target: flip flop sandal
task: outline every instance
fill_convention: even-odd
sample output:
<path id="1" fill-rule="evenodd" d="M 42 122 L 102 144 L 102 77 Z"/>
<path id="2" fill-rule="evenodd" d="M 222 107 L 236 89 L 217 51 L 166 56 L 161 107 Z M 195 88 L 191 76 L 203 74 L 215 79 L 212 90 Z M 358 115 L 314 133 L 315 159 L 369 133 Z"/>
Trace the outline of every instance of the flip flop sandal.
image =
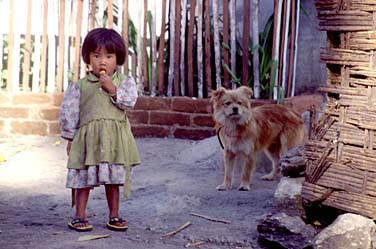
<path id="1" fill-rule="evenodd" d="M 91 231 L 93 227 L 93 226 L 89 224 L 87 220 L 78 218 L 76 218 L 72 220 L 68 223 L 68 226 L 69 228 L 74 230 L 78 232 L 84 232 Z M 84 224 L 84 226 L 76 226 L 78 225 L 82 225 L 80 224 Z"/>
<path id="2" fill-rule="evenodd" d="M 118 231 L 124 231 L 128 229 L 128 225 L 127 221 L 122 219 L 123 218 L 113 217 L 115 218 L 110 218 L 109 222 L 106 223 L 107 228 L 111 230 Z M 117 223 L 121 223 L 124 225 L 117 225 Z"/>

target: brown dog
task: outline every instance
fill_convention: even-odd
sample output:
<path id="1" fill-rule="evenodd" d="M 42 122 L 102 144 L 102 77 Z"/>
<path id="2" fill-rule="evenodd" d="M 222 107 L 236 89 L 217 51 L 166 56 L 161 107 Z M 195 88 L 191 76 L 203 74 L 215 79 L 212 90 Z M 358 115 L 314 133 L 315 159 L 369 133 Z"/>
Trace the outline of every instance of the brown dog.
<path id="1" fill-rule="evenodd" d="M 251 179 L 255 166 L 258 153 L 264 151 L 268 157 L 272 162 L 272 171 L 268 174 L 263 176 L 262 179 L 267 180 L 274 180 L 278 174 L 278 164 L 282 155 L 292 148 L 303 142 L 306 132 L 303 119 L 298 113 L 283 105 L 273 104 L 267 104 L 251 108 L 251 98 L 254 92 L 248 87 L 242 86 L 234 90 L 227 90 L 223 88 L 213 91 L 211 98 L 213 105 L 217 132 L 224 146 L 224 179 L 222 184 L 217 187 L 217 190 L 227 190 L 231 189 L 233 172 L 235 167 L 242 167 L 241 183 L 238 190 L 246 191 L 250 190 Z"/>

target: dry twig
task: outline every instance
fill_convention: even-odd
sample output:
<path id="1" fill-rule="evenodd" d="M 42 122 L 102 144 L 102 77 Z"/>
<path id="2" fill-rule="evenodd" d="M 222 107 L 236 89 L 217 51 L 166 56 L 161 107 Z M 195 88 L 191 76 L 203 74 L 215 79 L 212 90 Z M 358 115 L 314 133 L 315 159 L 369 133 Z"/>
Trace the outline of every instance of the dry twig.
<path id="1" fill-rule="evenodd" d="M 192 222 L 191 221 L 187 221 L 185 224 L 175 230 L 163 235 L 162 237 L 168 237 L 174 235 L 183 230 L 192 224 Z"/>
<path id="2" fill-rule="evenodd" d="M 192 216 L 194 216 L 202 218 L 210 221 L 223 223 L 228 224 L 229 224 L 232 222 L 228 220 L 219 219 L 203 215 L 202 215 L 195 213 L 191 213 Z"/>

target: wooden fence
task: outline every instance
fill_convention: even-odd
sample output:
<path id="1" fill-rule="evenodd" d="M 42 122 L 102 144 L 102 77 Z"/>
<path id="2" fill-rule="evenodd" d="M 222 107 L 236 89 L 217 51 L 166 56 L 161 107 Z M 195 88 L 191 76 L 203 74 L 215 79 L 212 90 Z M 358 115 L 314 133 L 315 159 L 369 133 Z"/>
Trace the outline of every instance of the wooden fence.
<path id="1" fill-rule="evenodd" d="M 256 98 L 290 96 L 294 95 L 296 52 L 296 42 L 299 12 L 299 0 L 275 0 L 274 28 L 268 23 L 259 36 L 258 19 L 258 10 L 259 0 L 226 0 L 220 1 L 198 0 L 145 0 L 141 1 L 111 0 L 0 0 L 0 19 L 3 25 L 0 26 L 0 54 L 1 90 L 12 92 L 24 91 L 41 92 L 63 92 L 70 81 L 75 81 L 86 74 L 87 68 L 81 58 L 80 52 L 82 41 L 88 31 L 96 27 L 107 27 L 116 29 L 123 37 L 129 49 L 125 65 L 119 70 L 136 78 L 141 94 L 155 96 L 187 96 L 203 98 L 207 97 L 211 90 L 223 86 L 233 88 L 240 84 L 253 86 Z M 242 16 L 240 24 L 238 15 Z"/>

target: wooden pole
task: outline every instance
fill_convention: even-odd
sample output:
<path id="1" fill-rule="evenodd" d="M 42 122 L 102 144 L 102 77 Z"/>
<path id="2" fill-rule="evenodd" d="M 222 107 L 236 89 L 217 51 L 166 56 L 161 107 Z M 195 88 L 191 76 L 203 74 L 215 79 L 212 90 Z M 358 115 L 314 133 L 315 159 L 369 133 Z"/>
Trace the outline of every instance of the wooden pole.
<path id="1" fill-rule="evenodd" d="M 65 0 L 60 0 L 59 3 L 60 3 L 59 20 L 59 35 L 58 52 L 58 56 L 57 83 L 57 90 L 58 92 L 62 92 L 63 87 L 63 80 L 64 60 L 64 55 L 65 43 L 64 45 L 65 39 Z"/>
<path id="2" fill-rule="evenodd" d="M 159 96 L 163 96 L 165 91 L 164 80 L 164 52 L 165 44 L 166 20 L 166 0 L 162 0 L 162 15 L 161 30 L 159 48 L 159 77 L 158 92 Z"/>
<path id="3" fill-rule="evenodd" d="M 205 76 L 206 88 L 208 93 L 211 92 L 212 85 L 211 76 L 211 59 L 210 61 L 211 55 L 211 37 L 210 26 L 211 28 L 210 19 L 210 13 L 209 0 L 204 0 L 204 8 L 205 28 L 205 71 L 206 75 Z"/>
<path id="4" fill-rule="evenodd" d="M 8 72 L 7 85 L 7 91 L 10 92 L 13 90 L 13 84 L 15 84 L 13 81 L 13 74 L 12 74 L 14 66 L 13 53 L 14 55 L 14 2 L 10 0 L 9 7 L 9 30 L 8 49 L 9 49 L 8 54 L 8 63 L 7 67 L 9 74 Z"/>
<path id="5" fill-rule="evenodd" d="M 31 44 L 31 27 L 32 17 L 31 19 L 32 13 L 32 4 L 31 0 L 28 0 L 27 5 L 27 24 L 25 39 L 25 52 L 23 70 L 23 78 L 22 85 L 23 91 L 29 91 L 30 89 L 29 85 L 30 67 L 30 60 L 32 51 Z"/>
<path id="6" fill-rule="evenodd" d="M 295 53 L 295 49 L 296 21 L 296 0 L 291 0 L 291 21 L 290 30 L 289 51 L 289 56 L 288 71 L 287 82 L 286 97 L 290 97 L 292 94 L 292 80 L 293 68 Z"/>
<path id="7" fill-rule="evenodd" d="M 186 81 L 185 74 L 186 76 L 185 67 L 185 62 L 186 64 L 185 57 L 185 43 L 186 35 L 187 15 L 187 0 L 182 0 L 181 13 L 182 13 L 181 17 L 180 34 L 180 93 L 182 96 L 186 96 L 186 92 L 185 87 Z"/>
<path id="8" fill-rule="evenodd" d="M 181 23 L 181 0 L 176 0 L 176 4 L 175 23 L 175 43 L 174 48 L 175 46 L 174 57 L 174 87 L 173 91 L 175 96 L 179 96 L 180 91 L 179 86 L 180 88 L 180 82 L 179 68 L 180 56 L 179 52 L 181 48 L 180 45 L 180 41 L 179 39 L 181 31 L 180 29 Z"/>
<path id="9" fill-rule="evenodd" d="M 152 31 L 151 38 L 152 42 L 151 53 L 152 66 L 152 70 L 151 75 L 152 73 L 151 80 L 151 96 L 155 96 L 156 95 L 156 91 L 157 69 L 157 45 L 156 26 L 156 0 L 152 0 L 152 4 L 154 4 L 151 6 L 152 12 L 152 25 L 151 23 Z"/>
<path id="10" fill-rule="evenodd" d="M 82 18 L 83 0 L 78 0 L 77 13 L 77 24 L 76 29 L 75 48 L 75 52 L 74 71 L 73 80 L 74 82 L 78 81 L 79 76 L 80 60 L 81 40 L 81 30 Z"/>
<path id="11" fill-rule="evenodd" d="M 249 71 L 248 67 L 249 59 L 249 55 L 248 50 L 249 52 L 249 46 L 250 16 L 250 0 L 244 0 L 244 7 L 243 22 L 243 26 L 242 53 L 243 53 L 242 58 L 242 85 L 247 85 L 247 83 L 249 76 Z"/>
<path id="12" fill-rule="evenodd" d="M 191 0 L 190 4 L 189 17 L 188 31 L 187 42 L 187 54 L 188 74 L 188 96 L 193 97 L 194 95 L 194 80 L 193 76 L 194 72 L 193 63 L 193 47 L 194 37 L 193 37 L 195 22 L 195 14 L 196 0 Z"/>
<path id="13" fill-rule="evenodd" d="M 122 27 L 123 32 L 123 36 L 126 48 L 125 58 L 124 69 L 124 74 L 128 75 L 129 74 L 128 63 L 128 58 L 129 42 L 129 38 L 128 19 L 128 0 L 123 0 L 123 29 Z"/>
<path id="14" fill-rule="evenodd" d="M 272 57 L 271 76 L 271 83 L 272 91 L 271 96 L 272 96 L 274 100 L 278 99 L 278 77 L 279 73 L 278 68 L 278 63 L 280 44 L 280 26 L 281 18 L 282 0 L 275 0 L 274 3 L 274 18 L 273 39 Z"/>
<path id="15" fill-rule="evenodd" d="M 48 12 L 48 0 L 44 0 L 43 7 L 43 26 L 42 45 L 41 65 L 41 71 L 40 80 L 41 78 L 40 85 L 41 83 L 40 88 L 41 92 L 45 92 L 46 84 L 46 76 L 47 56 L 47 50 L 48 46 L 47 33 Z"/>
<path id="16" fill-rule="evenodd" d="M 108 22 L 107 24 L 108 28 L 112 29 L 113 27 L 113 0 L 108 0 Z"/>
<path id="17" fill-rule="evenodd" d="M 294 51 L 294 55 L 293 70 L 291 88 L 291 96 L 294 96 L 295 90 L 296 71 L 297 58 L 298 44 L 299 27 L 300 13 L 300 0 L 297 0 L 296 9 L 296 21 L 295 36 L 294 47 L 295 45 Z"/>
<path id="18" fill-rule="evenodd" d="M 197 0 L 196 13 L 197 19 L 198 17 L 197 24 L 197 60 L 198 80 L 197 84 L 198 92 L 198 98 L 203 98 L 203 84 L 204 80 L 203 77 L 204 72 L 203 57 L 203 0 Z"/>
<path id="19" fill-rule="evenodd" d="M 281 67 L 281 79 L 280 83 L 282 92 L 283 95 L 280 95 L 280 97 L 285 97 L 286 95 L 286 71 L 288 66 L 286 60 L 287 62 L 287 55 L 288 39 L 289 31 L 288 33 L 290 20 L 291 10 L 291 0 L 286 0 L 285 3 L 284 11 L 283 26 L 282 47 L 282 51 L 281 56 L 282 60 Z"/>
<path id="20" fill-rule="evenodd" d="M 216 89 L 220 88 L 222 86 L 220 74 L 221 72 L 221 58 L 220 51 L 219 32 L 218 8 L 218 4 L 217 0 L 212 2 L 213 18 L 213 27 L 214 45 L 214 49 L 215 65 L 216 85 Z"/>
<path id="21" fill-rule="evenodd" d="M 231 48 L 230 54 L 231 66 L 231 70 L 235 75 L 236 73 L 237 68 L 236 65 L 236 0 L 230 0 L 230 11 L 229 9 L 230 15 L 230 35 L 231 43 L 230 50 Z M 230 82 L 230 87 L 233 88 L 237 87 L 236 86 L 235 84 L 231 83 Z"/>
<path id="22" fill-rule="evenodd" d="M 94 29 L 95 25 L 96 13 L 97 1 L 95 0 L 91 0 L 91 4 L 90 17 L 90 27 L 89 25 L 90 30 L 93 29 Z"/>
<path id="23" fill-rule="evenodd" d="M 143 12 L 144 16 L 143 23 L 143 35 L 142 50 L 142 54 L 143 62 L 141 66 L 142 66 L 142 72 L 144 85 L 144 89 L 148 89 L 150 92 L 149 84 L 148 69 L 147 42 L 147 14 L 148 4 L 148 0 L 144 0 L 143 8 L 144 8 Z"/>
<path id="24" fill-rule="evenodd" d="M 230 48 L 229 39 L 229 0 L 223 0 L 223 42 L 224 46 L 222 46 L 223 48 L 223 62 L 224 64 L 229 66 L 230 68 L 230 61 L 229 46 Z M 231 87 L 230 86 L 230 77 L 228 71 L 224 68 L 223 67 L 224 85 L 227 88 Z"/>
<path id="25" fill-rule="evenodd" d="M 254 48 L 253 59 L 253 65 L 254 93 L 254 98 L 259 100 L 260 96 L 260 92 L 259 61 L 259 48 L 255 49 Z M 252 34 L 253 46 L 259 46 L 259 0 L 253 0 L 253 12 L 252 19 L 253 17 L 252 26 L 253 26 L 252 30 Z"/>

